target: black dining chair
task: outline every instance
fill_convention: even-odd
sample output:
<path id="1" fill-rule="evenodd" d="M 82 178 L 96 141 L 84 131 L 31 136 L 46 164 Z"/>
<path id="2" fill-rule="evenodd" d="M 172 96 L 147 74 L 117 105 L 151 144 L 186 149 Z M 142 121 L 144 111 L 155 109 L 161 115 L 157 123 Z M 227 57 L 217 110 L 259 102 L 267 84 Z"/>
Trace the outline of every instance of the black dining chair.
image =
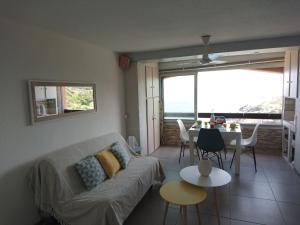
<path id="1" fill-rule="evenodd" d="M 224 141 L 219 130 L 220 129 L 205 128 L 201 128 L 203 129 L 200 129 L 198 137 L 197 142 L 198 147 L 202 150 L 202 158 L 204 154 L 210 155 L 208 154 L 211 153 L 212 155 L 217 157 L 218 163 L 220 168 L 223 169 L 223 163 L 221 153 L 221 151 L 225 149 L 225 146 Z"/>

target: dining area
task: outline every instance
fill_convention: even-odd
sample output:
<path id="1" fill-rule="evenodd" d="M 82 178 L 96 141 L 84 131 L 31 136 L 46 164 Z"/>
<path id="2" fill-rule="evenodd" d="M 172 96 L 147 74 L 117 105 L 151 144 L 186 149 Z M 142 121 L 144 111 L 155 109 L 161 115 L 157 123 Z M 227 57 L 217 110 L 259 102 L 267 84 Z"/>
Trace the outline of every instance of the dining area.
<path id="1" fill-rule="evenodd" d="M 164 77 L 163 82 L 163 113 L 163 117 L 161 141 L 162 145 L 161 150 L 157 155 L 163 158 L 162 162 L 170 172 L 171 176 L 166 180 L 160 190 L 160 195 L 165 203 L 163 224 L 168 224 L 168 215 L 169 205 L 175 204 L 179 205 L 179 214 L 180 224 L 202 224 L 205 219 L 207 206 L 213 219 L 203 224 L 291 224 L 285 222 L 278 205 L 278 188 L 275 184 L 277 178 L 286 179 L 283 174 L 288 173 L 293 176 L 288 164 L 281 158 L 282 148 L 281 93 L 273 93 L 274 96 L 266 101 L 262 102 L 261 93 L 257 96 L 251 91 L 246 91 L 249 86 L 243 80 L 247 73 L 250 79 L 257 75 L 250 71 L 231 71 L 202 72 L 192 75 Z M 224 92 L 212 92 L 210 85 L 202 85 L 209 83 L 219 86 L 219 90 L 224 90 L 224 85 L 229 76 L 235 76 L 235 81 L 242 76 L 238 87 L 231 87 Z M 191 201 L 179 201 L 185 196 L 194 195 L 196 197 L 190 197 Z M 178 92 L 177 84 L 184 88 L 185 92 Z M 170 193 L 176 193 L 171 196 L 164 194 L 166 189 Z M 196 213 L 191 223 L 191 210 Z M 266 85 L 262 85 L 262 93 L 264 93 Z M 223 99 L 231 99 L 230 105 Z M 282 81 L 276 81 L 279 87 Z M 260 76 L 268 76 L 258 72 Z M 281 173 L 281 167 L 286 171 Z M 175 158 L 170 159 L 171 153 Z M 263 208 L 259 210 L 261 204 Z"/>
<path id="2" fill-rule="evenodd" d="M 245 139 L 242 138 L 242 134 L 241 125 L 235 122 L 227 124 L 225 116 L 220 116 L 216 117 L 212 114 L 209 121 L 196 120 L 187 130 L 182 120 L 177 119 L 180 133 L 180 139 L 181 143 L 178 164 L 185 155 L 185 149 L 189 149 L 189 165 L 180 169 L 179 174 L 181 181 L 173 180 L 162 185 L 160 189 L 160 196 L 165 202 L 163 224 L 166 224 L 169 205 L 174 204 L 180 206 L 181 224 L 188 225 L 187 207 L 195 205 L 199 224 L 201 224 L 200 207 L 201 203 L 205 201 L 207 194 L 207 188 L 212 190 L 213 197 L 214 212 L 216 216 L 217 225 L 221 225 L 221 218 L 219 206 L 220 201 L 218 197 L 218 190 L 224 186 L 228 186 L 232 179 L 232 174 L 225 170 L 223 160 L 227 160 L 227 150 L 225 141 L 234 147 L 234 152 L 232 156 L 230 169 L 234 161 L 235 169 L 234 176 L 239 176 L 240 172 L 240 161 L 241 149 L 252 148 L 255 165 L 255 171 L 257 171 L 254 147 L 257 141 L 257 131 L 259 124 L 255 127 L 252 137 Z M 217 166 L 213 165 L 213 160 Z"/>
<path id="3" fill-rule="evenodd" d="M 213 114 L 209 121 L 196 120 L 187 130 L 182 120 L 178 119 L 177 121 L 179 129 L 181 146 L 179 160 L 179 164 L 181 158 L 184 154 L 185 149 L 188 148 L 190 160 L 190 165 L 195 165 L 195 157 L 198 157 L 199 161 L 206 153 L 206 156 L 210 155 L 210 158 L 215 157 L 220 168 L 224 169 L 222 160 L 222 156 L 226 159 L 228 148 L 233 149 L 233 154 L 230 165 L 230 169 L 234 162 L 234 170 L 236 176 L 240 174 L 240 154 L 248 150 L 252 152 L 255 171 L 257 171 L 255 152 L 255 146 L 257 142 L 257 135 L 260 124 L 259 123 L 255 124 L 251 136 L 247 138 L 243 138 L 241 124 L 239 124 L 234 121 L 230 123 L 226 123 L 226 119 L 223 115 L 215 118 Z"/>
<path id="4" fill-rule="evenodd" d="M 210 117 L 202 118 L 201 127 L 197 120 L 181 120 L 186 132 L 181 134 L 179 124 L 177 120 L 165 123 L 165 130 L 170 129 L 173 133 L 164 132 L 170 136 L 174 135 L 175 144 L 162 146 L 151 155 L 159 159 L 166 173 L 166 178 L 162 186 L 153 189 L 143 201 L 140 209 L 129 218 L 128 222 L 135 221 L 148 224 L 145 220 L 139 220 L 139 212 L 146 210 L 148 205 L 155 205 L 148 214 L 151 224 L 178 224 L 245 225 L 263 224 L 272 225 L 291 225 L 298 224 L 298 214 L 292 214 L 297 211 L 300 197 L 295 188 L 299 187 L 300 179 L 292 170 L 282 157 L 276 153 L 276 140 L 280 137 L 277 129 L 268 127 L 264 124 L 253 124 L 249 125 L 236 120 L 236 129 L 231 129 L 230 124 L 234 121 L 227 118 L 223 124 L 215 124 L 214 128 L 210 128 Z M 217 156 L 196 146 L 201 129 L 218 130 L 224 142 L 226 151 L 222 150 L 215 152 L 223 158 L 219 165 Z M 207 177 L 201 175 L 199 165 L 204 164 L 207 157 L 211 163 L 211 171 Z M 247 144 L 253 133 L 258 138 L 254 147 L 257 164 L 255 169 L 252 147 L 246 147 L 242 144 Z M 240 139 L 239 170 L 237 175 L 236 164 L 236 133 Z M 267 152 L 268 147 L 273 149 L 273 152 Z M 189 139 L 193 140 L 191 150 Z M 169 201 L 168 208 L 166 203 L 167 199 Z M 183 143 L 181 137 L 185 138 Z M 183 204 L 178 205 L 173 203 Z"/>

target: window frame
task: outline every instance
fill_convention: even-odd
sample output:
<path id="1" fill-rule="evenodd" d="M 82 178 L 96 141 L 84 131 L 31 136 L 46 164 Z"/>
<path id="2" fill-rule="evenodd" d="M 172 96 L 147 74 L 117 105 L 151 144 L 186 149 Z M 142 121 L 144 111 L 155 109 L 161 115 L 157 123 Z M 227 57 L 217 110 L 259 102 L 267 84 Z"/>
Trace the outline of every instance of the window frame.
<path id="1" fill-rule="evenodd" d="M 192 75 L 194 76 L 194 112 L 192 113 L 182 113 L 178 112 L 174 113 L 165 113 L 164 109 L 163 111 L 163 120 L 170 119 L 165 117 L 178 118 L 183 118 L 187 120 L 190 120 L 190 118 L 194 118 L 195 121 L 198 118 L 210 118 L 211 114 L 212 113 L 204 113 L 198 112 L 197 106 L 198 82 L 198 72 L 200 71 L 179 71 L 169 74 L 160 74 L 160 93 L 163 103 L 163 109 L 164 107 L 164 94 L 163 79 L 169 77 L 174 77 Z M 213 114 L 216 116 L 225 116 L 226 118 L 235 119 L 266 119 L 281 120 L 282 118 L 283 111 L 280 112 L 282 113 L 224 113 L 218 112 Z"/>
<path id="2" fill-rule="evenodd" d="M 178 72 L 166 75 L 160 74 L 160 94 L 163 104 L 163 114 L 164 120 L 166 116 L 165 115 L 164 90 L 163 79 L 166 78 L 172 77 L 187 76 L 194 76 L 194 112 L 192 113 L 181 113 L 179 112 L 174 114 L 178 115 L 176 114 L 186 115 L 184 114 L 191 115 L 195 119 L 197 119 L 197 116 L 195 112 L 197 112 L 197 73 L 199 72 L 195 72 L 181 71 L 183 72 Z M 171 114 L 173 114 L 172 112 Z"/>

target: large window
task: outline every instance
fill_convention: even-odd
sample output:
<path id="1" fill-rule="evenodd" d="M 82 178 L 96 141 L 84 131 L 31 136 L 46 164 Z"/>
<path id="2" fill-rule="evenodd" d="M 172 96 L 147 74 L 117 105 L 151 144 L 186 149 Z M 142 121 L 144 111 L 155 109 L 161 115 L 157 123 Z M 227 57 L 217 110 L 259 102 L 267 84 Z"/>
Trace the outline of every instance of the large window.
<path id="1" fill-rule="evenodd" d="M 193 118 L 194 110 L 194 75 L 189 75 L 185 76 L 168 77 L 164 78 L 163 81 L 164 110 L 166 117 L 189 117 Z"/>
<path id="2" fill-rule="evenodd" d="M 259 70 L 249 70 L 237 69 L 235 70 L 225 70 L 221 71 L 199 72 L 198 75 L 198 86 L 197 103 L 198 113 L 209 113 L 213 112 L 220 113 L 237 113 L 276 114 L 281 113 L 282 109 L 282 97 L 283 77 L 282 73 L 278 73 Z"/>
<path id="3" fill-rule="evenodd" d="M 189 75 L 169 77 L 164 77 L 162 80 L 163 87 L 164 113 L 165 119 L 178 118 L 194 118 L 195 113 L 198 113 L 198 117 L 209 117 L 211 113 L 220 114 L 224 115 L 228 118 L 241 118 L 264 119 L 280 119 L 282 111 L 283 75 L 282 71 L 274 72 L 267 70 L 235 69 L 233 70 L 211 71 L 200 72 L 196 75 Z M 197 112 L 194 112 L 194 103 L 196 97 L 197 99 Z M 197 94 L 194 88 L 195 78 L 197 78 Z"/>

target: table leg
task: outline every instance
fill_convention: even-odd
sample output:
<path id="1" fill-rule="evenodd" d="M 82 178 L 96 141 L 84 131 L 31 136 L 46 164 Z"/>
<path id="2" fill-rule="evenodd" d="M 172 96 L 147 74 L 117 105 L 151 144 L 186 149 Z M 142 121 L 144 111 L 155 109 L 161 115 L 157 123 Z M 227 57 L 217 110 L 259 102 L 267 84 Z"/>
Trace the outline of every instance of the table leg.
<path id="1" fill-rule="evenodd" d="M 216 211 L 217 217 L 218 225 L 220 225 L 220 217 L 218 204 L 217 193 L 217 188 L 215 187 L 213 188 L 214 198 Z"/>
<path id="2" fill-rule="evenodd" d="M 163 225 L 167 224 L 166 223 L 166 219 L 169 205 L 169 202 L 166 202 L 164 216 L 163 221 Z"/>
<path id="3" fill-rule="evenodd" d="M 183 218 L 183 206 L 180 205 L 180 224 L 182 225 L 184 223 Z"/>
<path id="4" fill-rule="evenodd" d="M 236 146 L 235 161 L 235 174 L 238 175 L 239 175 L 240 171 L 240 160 L 241 144 L 241 135 L 238 135 L 236 138 Z"/>
<path id="5" fill-rule="evenodd" d="M 190 165 L 194 165 L 194 137 L 193 132 L 189 132 L 189 142 L 190 158 Z"/>
<path id="6" fill-rule="evenodd" d="M 187 206 L 183 206 L 183 224 L 186 225 L 187 225 Z"/>
<path id="7" fill-rule="evenodd" d="M 201 225 L 201 221 L 200 212 L 199 204 L 194 205 L 196 206 L 196 210 L 198 219 L 199 225 Z"/>

